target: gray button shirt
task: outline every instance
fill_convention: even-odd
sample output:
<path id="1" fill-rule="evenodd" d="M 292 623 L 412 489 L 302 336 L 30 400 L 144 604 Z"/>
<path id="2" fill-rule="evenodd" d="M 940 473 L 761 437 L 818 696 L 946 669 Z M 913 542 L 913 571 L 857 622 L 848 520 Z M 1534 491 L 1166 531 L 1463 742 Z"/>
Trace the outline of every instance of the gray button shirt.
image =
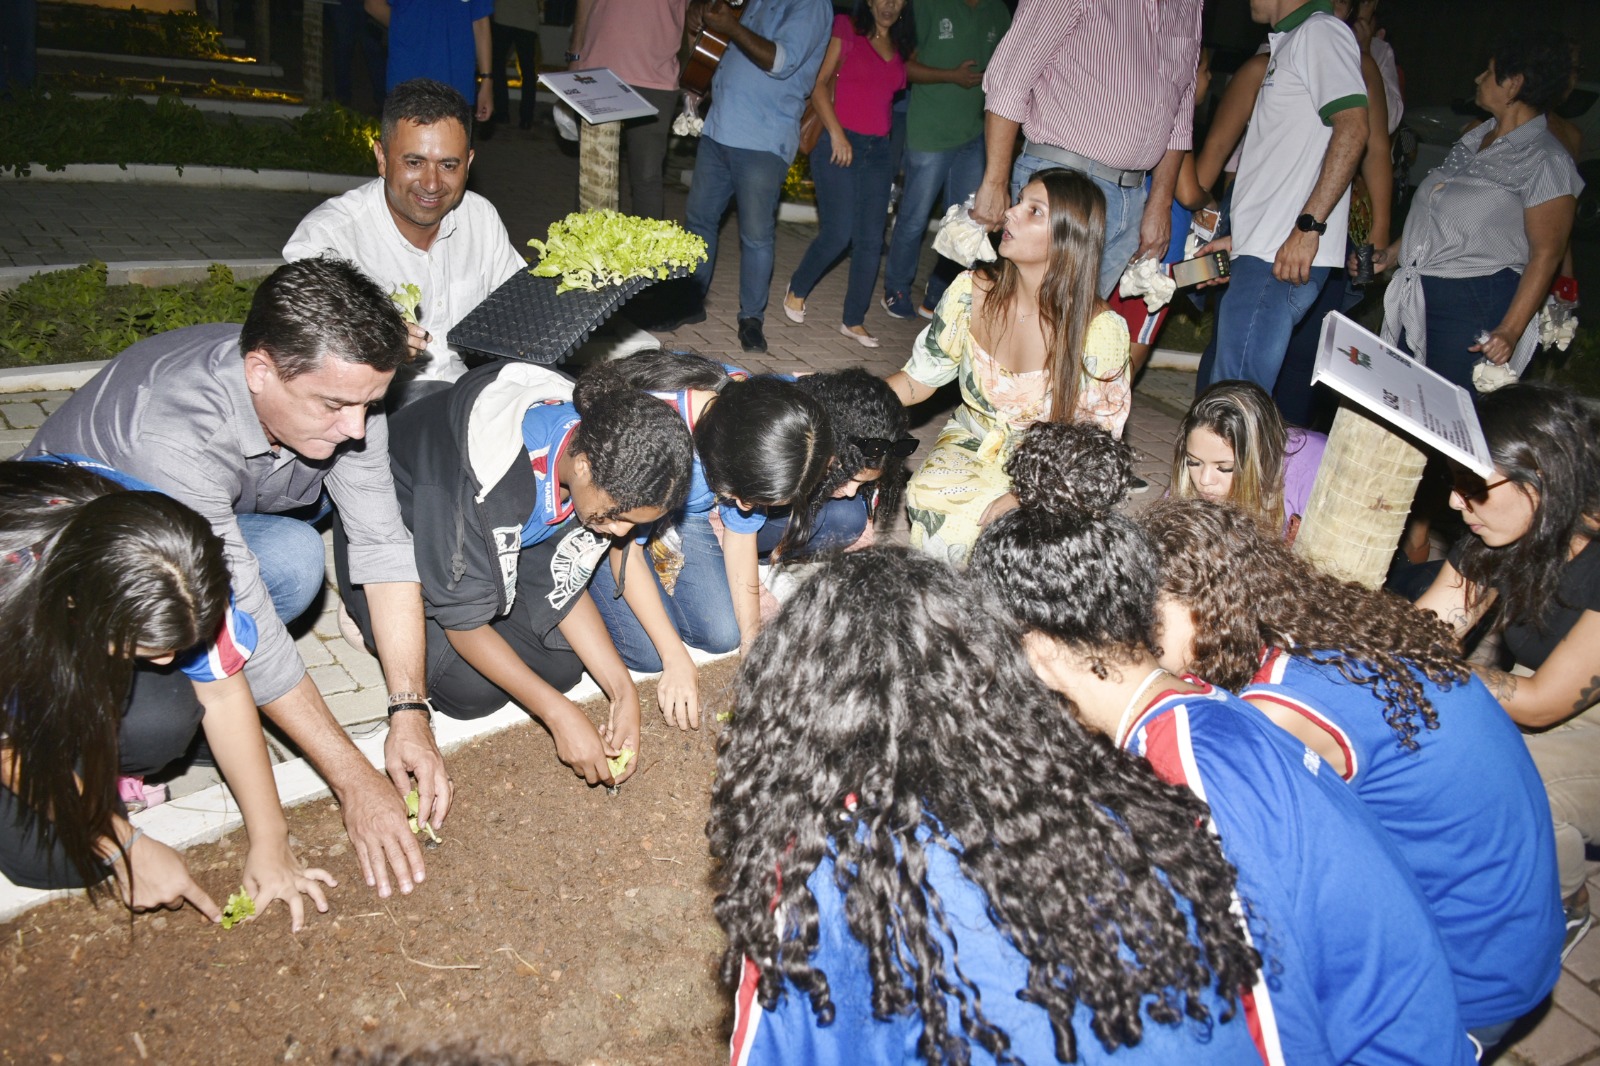
<path id="1" fill-rule="evenodd" d="M 306 460 L 284 447 L 274 452 L 256 415 L 246 382 L 237 324 L 192 326 L 162 334 L 129 347 L 49 417 L 23 455 L 83 454 L 143 480 L 196 509 L 222 537 L 239 606 L 253 614 L 260 630 L 260 644 L 244 670 L 259 705 L 281 698 L 304 677 L 305 666 L 284 625 L 274 611 L 255 558 L 243 540 L 235 515 L 280 513 L 316 503 L 325 484 L 350 539 L 350 576 L 355 583 L 418 581 L 410 534 L 402 522 L 389 464 L 387 422 L 381 410 L 368 415 L 365 440 L 342 443 L 329 460 Z"/>
<path id="2" fill-rule="evenodd" d="M 1576 195 L 1585 187 L 1569 154 L 1548 128 L 1545 116 L 1541 114 L 1482 148 L 1483 141 L 1497 126 L 1493 119 L 1470 131 L 1452 147 L 1441 166 L 1429 172 L 1417 190 L 1405 224 L 1396 275 L 1385 295 L 1384 339 L 1394 344 L 1402 332 L 1419 361 L 1426 361 L 1425 305 L 1420 277 L 1458 278 L 1488 276 L 1507 268 L 1523 272 L 1530 257 L 1524 211 L 1563 195 Z M 1537 315 L 1514 351 L 1513 368 L 1520 373 L 1533 349 L 1537 334 Z"/>

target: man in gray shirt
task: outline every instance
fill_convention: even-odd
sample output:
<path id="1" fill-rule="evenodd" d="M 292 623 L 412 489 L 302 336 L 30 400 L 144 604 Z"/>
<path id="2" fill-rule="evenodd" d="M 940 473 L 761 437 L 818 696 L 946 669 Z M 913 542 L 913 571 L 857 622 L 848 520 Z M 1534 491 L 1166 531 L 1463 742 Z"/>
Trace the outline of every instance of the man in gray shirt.
<path id="1" fill-rule="evenodd" d="M 388 431 L 380 403 L 397 367 L 408 358 L 407 330 L 395 306 L 377 285 L 343 260 L 311 259 L 286 265 L 262 282 L 244 325 L 198 325 L 152 337 L 125 350 L 51 416 L 22 455 L 85 455 L 147 482 L 197 510 L 222 537 L 239 605 L 257 619 L 260 645 L 244 669 L 257 703 L 305 752 L 337 795 L 364 877 L 383 897 L 390 893 L 389 866 L 404 893 L 425 876 L 421 852 L 408 826 L 402 796 L 415 774 L 425 819 L 439 825 L 448 811 L 452 791 L 427 718 L 422 603 L 410 536 L 401 519 L 388 461 Z M 324 580 L 322 537 L 305 522 L 326 511 L 323 489 L 339 512 L 350 546 L 351 579 L 364 587 L 373 608 L 374 638 L 391 695 L 390 728 L 384 751 L 391 789 L 336 723 L 285 627 L 313 601 Z"/>

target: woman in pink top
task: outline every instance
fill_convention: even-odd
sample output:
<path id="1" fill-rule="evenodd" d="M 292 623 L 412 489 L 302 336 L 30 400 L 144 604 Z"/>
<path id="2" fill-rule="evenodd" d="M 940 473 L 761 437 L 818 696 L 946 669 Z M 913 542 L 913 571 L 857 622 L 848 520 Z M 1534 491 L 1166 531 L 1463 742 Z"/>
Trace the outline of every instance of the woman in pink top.
<path id="1" fill-rule="evenodd" d="M 816 190 L 820 229 L 792 278 L 783 304 L 787 318 L 798 323 L 804 320 L 806 297 L 835 262 L 849 250 L 851 263 L 840 331 L 868 348 L 879 344 L 862 325 L 875 288 L 893 174 L 890 147 L 891 108 L 894 95 L 906 86 L 905 61 L 913 47 L 913 30 L 905 0 L 866 0 L 854 16 L 836 15 L 829 44 L 811 100 L 826 128 L 809 157 Z"/>

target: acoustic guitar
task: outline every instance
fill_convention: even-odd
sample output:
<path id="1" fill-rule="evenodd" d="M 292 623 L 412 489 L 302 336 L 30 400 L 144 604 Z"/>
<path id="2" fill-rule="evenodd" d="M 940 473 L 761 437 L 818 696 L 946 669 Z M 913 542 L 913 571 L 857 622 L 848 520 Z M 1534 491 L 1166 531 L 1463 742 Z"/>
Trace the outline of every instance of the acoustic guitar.
<path id="1" fill-rule="evenodd" d="M 704 24 L 681 65 L 680 88 L 704 96 L 709 94 L 713 77 L 731 42 Z M 731 8 L 736 18 L 741 17 L 743 10 L 743 0 L 713 0 L 713 2 Z"/>

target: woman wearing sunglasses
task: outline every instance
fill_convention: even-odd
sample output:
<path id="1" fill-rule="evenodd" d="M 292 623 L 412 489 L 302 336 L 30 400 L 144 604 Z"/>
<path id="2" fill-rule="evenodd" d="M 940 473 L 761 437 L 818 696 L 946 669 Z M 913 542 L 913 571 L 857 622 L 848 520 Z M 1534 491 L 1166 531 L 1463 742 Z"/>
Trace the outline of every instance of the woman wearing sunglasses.
<path id="1" fill-rule="evenodd" d="M 1577 399 L 1549 385 L 1522 382 L 1481 397 L 1477 411 L 1495 468 L 1488 480 L 1459 470 L 1449 502 L 1461 512 L 1471 534 L 1453 549 L 1436 581 L 1417 603 L 1441 616 L 1463 642 L 1487 618 L 1503 637 L 1501 667 L 1474 667 L 1520 727 L 1546 786 L 1553 815 L 1569 950 L 1590 927 L 1585 844 L 1600 840 L 1600 610 L 1600 550 L 1594 539 L 1600 528 L 1600 420 Z"/>

